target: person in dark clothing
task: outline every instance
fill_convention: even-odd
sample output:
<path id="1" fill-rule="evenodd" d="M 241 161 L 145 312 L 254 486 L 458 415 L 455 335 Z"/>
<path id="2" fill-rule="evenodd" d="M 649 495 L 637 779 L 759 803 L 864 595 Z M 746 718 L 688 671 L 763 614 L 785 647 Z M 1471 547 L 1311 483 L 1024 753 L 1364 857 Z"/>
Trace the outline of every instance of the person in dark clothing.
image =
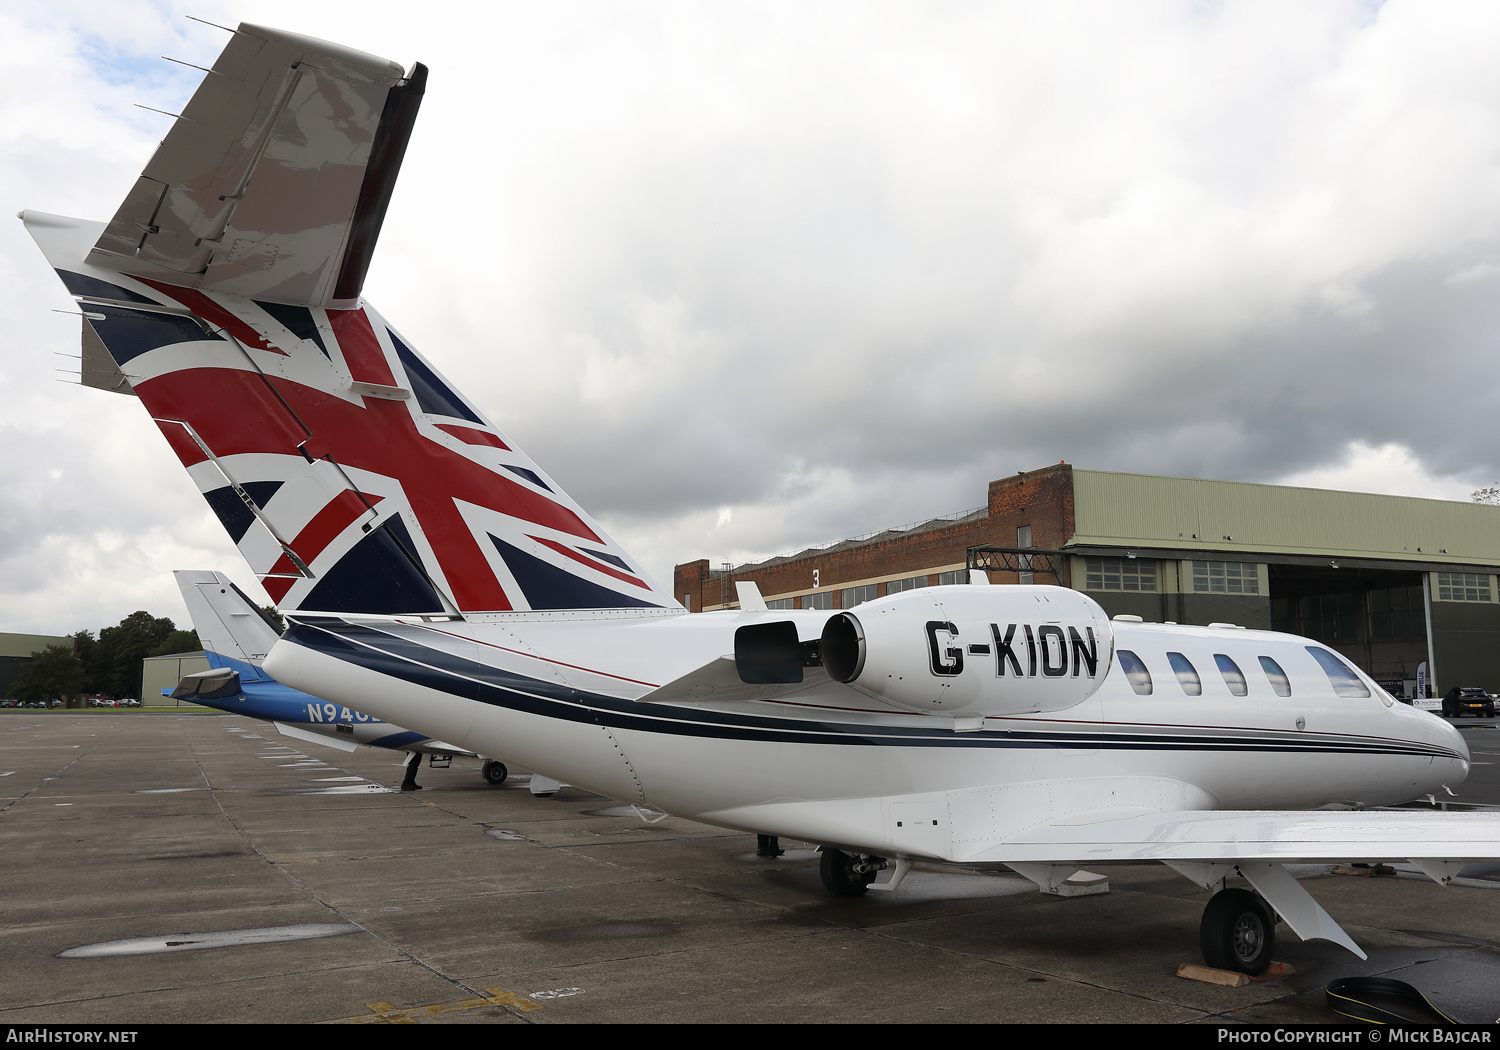
<path id="1" fill-rule="evenodd" d="M 405 777 L 400 787 L 400 791 L 413 791 L 423 789 L 416 781 L 416 775 L 421 766 L 422 758 L 421 753 L 412 752 L 405 771 Z"/>
<path id="2" fill-rule="evenodd" d="M 783 855 L 785 851 L 780 848 L 778 836 L 764 835 L 758 834 L 756 855 L 760 857 L 774 857 Z"/>

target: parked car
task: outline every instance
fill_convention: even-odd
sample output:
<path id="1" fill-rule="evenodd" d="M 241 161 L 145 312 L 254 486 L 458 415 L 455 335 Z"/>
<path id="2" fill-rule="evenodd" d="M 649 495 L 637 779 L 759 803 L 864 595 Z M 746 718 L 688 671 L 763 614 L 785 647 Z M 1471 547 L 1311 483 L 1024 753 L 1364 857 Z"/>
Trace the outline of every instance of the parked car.
<path id="1" fill-rule="evenodd" d="M 1491 718 L 1495 717 L 1495 700 L 1486 690 L 1476 687 L 1454 687 L 1443 697 L 1442 710 L 1443 717 L 1456 718 L 1466 713 Z"/>

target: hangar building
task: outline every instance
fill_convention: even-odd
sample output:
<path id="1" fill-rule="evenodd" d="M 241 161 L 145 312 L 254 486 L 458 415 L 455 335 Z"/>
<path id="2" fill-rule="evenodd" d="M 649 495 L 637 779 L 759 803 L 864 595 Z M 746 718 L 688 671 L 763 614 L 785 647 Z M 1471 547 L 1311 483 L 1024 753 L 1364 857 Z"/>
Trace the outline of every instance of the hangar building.
<path id="1" fill-rule="evenodd" d="M 1308 635 L 1338 650 L 1393 692 L 1414 696 L 1419 666 L 1427 664 L 1428 696 L 1455 686 L 1479 686 L 1500 693 L 1500 506 L 1360 493 L 1083 470 L 1062 464 L 993 481 L 983 507 L 754 563 L 714 570 L 706 559 L 675 566 L 673 591 L 692 612 L 736 607 L 734 582 L 754 581 L 772 608 L 840 609 L 912 587 L 966 582 L 969 568 L 983 569 L 992 583 L 1055 583 L 1085 591 L 1110 614 L 1190 624 L 1224 623 Z"/>
<path id="2" fill-rule="evenodd" d="M 55 636 L 9 633 L 0 633 L 0 697 L 8 697 L 10 689 L 22 671 L 42 650 L 51 645 L 65 645 L 72 648 L 75 640 L 70 636 Z"/>

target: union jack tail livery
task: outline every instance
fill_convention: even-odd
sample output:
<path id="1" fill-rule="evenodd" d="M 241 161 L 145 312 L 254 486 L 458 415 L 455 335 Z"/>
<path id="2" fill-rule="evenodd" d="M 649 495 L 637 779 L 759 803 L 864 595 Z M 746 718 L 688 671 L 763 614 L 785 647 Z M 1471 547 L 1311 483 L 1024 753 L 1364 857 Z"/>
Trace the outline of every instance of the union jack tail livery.
<path id="1" fill-rule="evenodd" d="M 288 611 L 438 616 L 533 610 L 676 608 L 676 603 L 542 471 L 445 380 L 359 293 L 425 85 L 426 71 L 283 32 L 242 24 L 109 224 L 27 211 L 20 217 L 84 312 L 82 377 L 85 384 L 137 395 L 275 602 Z"/>

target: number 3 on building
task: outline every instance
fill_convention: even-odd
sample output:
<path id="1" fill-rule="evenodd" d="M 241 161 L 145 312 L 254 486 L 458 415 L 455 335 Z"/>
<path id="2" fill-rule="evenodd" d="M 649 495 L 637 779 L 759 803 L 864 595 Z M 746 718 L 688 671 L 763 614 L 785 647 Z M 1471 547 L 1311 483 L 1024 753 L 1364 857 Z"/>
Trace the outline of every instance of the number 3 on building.
<path id="1" fill-rule="evenodd" d="M 820 585 L 819 580 L 819 569 L 813 569 L 813 586 L 816 590 Z"/>

